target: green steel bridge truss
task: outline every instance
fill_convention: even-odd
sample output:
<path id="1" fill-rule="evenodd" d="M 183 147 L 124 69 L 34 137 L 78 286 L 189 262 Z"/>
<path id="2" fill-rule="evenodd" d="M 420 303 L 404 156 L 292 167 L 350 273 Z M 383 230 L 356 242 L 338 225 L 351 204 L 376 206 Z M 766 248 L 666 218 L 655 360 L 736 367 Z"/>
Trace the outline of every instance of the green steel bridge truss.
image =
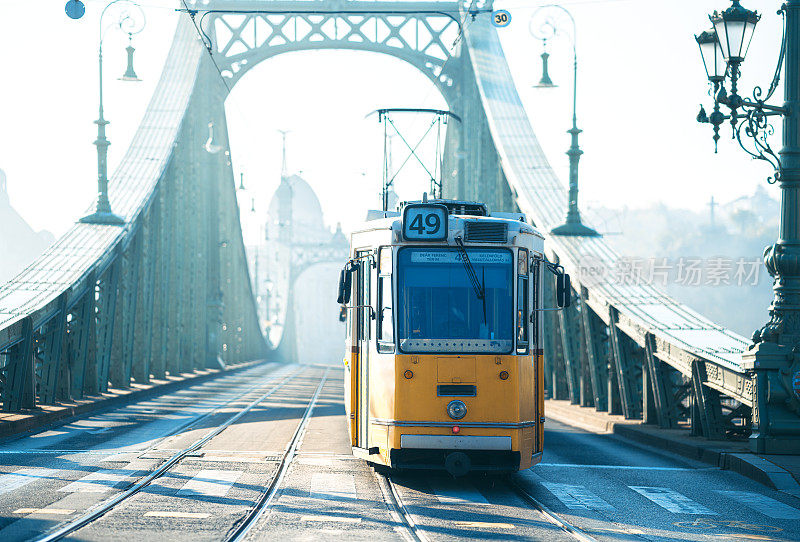
<path id="1" fill-rule="evenodd" d="M 562 222 L 567 193 L 543 154 L 518 95 L 495 29 L 490 25 L 491 2 L 403 2 L 271 0 L 252 1 L 214 0 L 207 4 L 186 2 L 193 14 L 182 14 L 160 81 L 136 135 L 110 182 L 111 208 L 126 219 L 123 227 L 78 223 L 18 276 L 0 288 L 0 395 L 3 411 L 14 411 L 85 396 L 173 374 L 274 356 L 259 328 L 242 237 L 223 104 L 232 86 L 255 64 L 283 52 L 316 49 L 351 49 L 385 53 L 409 62 L 431 79 L 462 123 L 449 122 L 445 145 L 445 197 L 484 201 L 493 209 L 524 212 L 542 232 Z M 741 365 L 749 341 L 700 315 L 648 284 L 623 285 L 604 280 L 581 284 L 578 269 L 586 259 L 612 267 L 618 256 L 603 237 L 549 236 L 545 249 L 573 275 L 576 301 L 568 310 L 546 313 L 545 370 L 549 396 L 671 428 L 687 425 L 694 433 L 715 438 L 748 433 L 759 419 L 784 432 L 797 426 L 800 403 L 794 395 L 779 405 Z M 204 149 L 211 122 L 219 153 Z"/>

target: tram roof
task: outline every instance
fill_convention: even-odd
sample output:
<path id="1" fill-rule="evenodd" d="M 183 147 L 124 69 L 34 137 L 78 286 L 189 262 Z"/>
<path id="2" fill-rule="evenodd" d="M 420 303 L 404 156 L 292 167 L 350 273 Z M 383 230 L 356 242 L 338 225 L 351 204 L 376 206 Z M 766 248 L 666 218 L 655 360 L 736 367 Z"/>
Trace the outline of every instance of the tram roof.
<path id="1" fill-rule="evenodd" d="M 512 230 L 533 235 L 544 240 L 544 235 L 536 228 L 528 222 L 525 213 L 496 212 L 485 216 L 468 214 L 464 215 L 451 213 L 449 218 L 466 221 L 501 221 L 509 224 L 509 226 L 516 226 Z M 368 212 L 366 221 L 352 231 L 353 234 L 363 233 L 383 229 L 401 229 L 400 224 L 403 218 L 402 211 L 393 211 L 371 210 Z M 429 204 L 434 202 L 429 200 Z"/>

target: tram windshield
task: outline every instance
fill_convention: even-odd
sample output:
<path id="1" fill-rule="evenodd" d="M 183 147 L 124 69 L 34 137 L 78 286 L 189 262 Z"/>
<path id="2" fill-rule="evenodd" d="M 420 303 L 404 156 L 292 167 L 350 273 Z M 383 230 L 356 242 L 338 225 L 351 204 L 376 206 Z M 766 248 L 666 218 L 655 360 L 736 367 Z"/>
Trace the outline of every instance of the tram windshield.
<path id="1" fill-rule="evenodd" d="M 481 287 L 477 289 L 471 281 L 459 250 L 455 248 L 424 248 L 408 247 L 400 250 L 398 256 L 398 333 L 401 351 L 409 353 L 437 352 L 494 353 L 508 353 L 512 350 L 514 329 L 513 316 L 513 260 L 511 251 L 504 249 L 465 248 Z"/>

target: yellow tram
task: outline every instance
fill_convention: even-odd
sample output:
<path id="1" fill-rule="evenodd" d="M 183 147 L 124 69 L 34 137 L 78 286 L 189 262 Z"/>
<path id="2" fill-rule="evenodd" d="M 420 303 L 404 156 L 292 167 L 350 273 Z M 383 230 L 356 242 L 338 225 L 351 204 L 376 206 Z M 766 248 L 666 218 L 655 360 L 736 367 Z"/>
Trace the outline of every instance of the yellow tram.
<path id="1" fill-rule="evenodd" d="M 376 216 L 352 234 L 350 259 L 340 275 L 339 302 L 346 307 L 347 349 L 345 360 L 345 399 L 353 454 L 369 462 L 397 469 L 445 469 L 455 476 L 471 471 L 516 471 L 540 462 L 543 446 L 543 379 L 541 337 L 542 281 L 556 273 L 558 306 L 569 304 L 569 279 L 560 267 L 544 259 L 543 238 L 519 213 L 488 213 L 484 204 L 445 200 L 422 201 L 401 205 L 401 212 L 371 212 Z"/>

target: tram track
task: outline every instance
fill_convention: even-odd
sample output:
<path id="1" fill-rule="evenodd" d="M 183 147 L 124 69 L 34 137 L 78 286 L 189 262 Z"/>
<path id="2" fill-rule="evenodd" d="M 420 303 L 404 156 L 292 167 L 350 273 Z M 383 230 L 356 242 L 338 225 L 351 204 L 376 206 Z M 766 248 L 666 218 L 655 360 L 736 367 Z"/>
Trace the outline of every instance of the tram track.
<path id="1" fill-rule="evenodd" d="M 61 540 L 83 529 L 126 502 L 154 481 L 168 473 L 184 459 L 189 457 L 268 398 L 296 379 L 310 374 L 309 370 L 321 367 L 302 366 L 292 370 L 287 368 L 272 375 L 269 381 L 245 389 L 242 394 L 223 403 L 184 426 L 164 436 L 179 436 L 197 428 L 201 422 L 208 419 L 233 403 L 245 399 L 255 391 L 266 390 L 224 421 L 184 448 L 174 453 L 162 464 L 116 495 L 100 503 L 73 520 L 57 525 L 42 536 L 32 539 L 38 542 Z M 226 542 L 242 542 L 259 526 L 265 524 L 261 520 L 281 493 L 286 478 L 300 450 L 315 409 L 329 379 L 330 368 L 326 368 L 321 377 L 317 371 L 312 380 L 318 380 L 304 411 L 281 455 L 269 461 L 277 461 L 277 465 L 258 497 L 244 515 L 234 522 L 222 539 Z M 429 538 L 425 527 L 417 523 L 403 499 L 401 488 L 392 479 L 391 474 L 374 472 L 384 503 L 395 525 L 394 532 L 407 541 L 429 542 Z M 574 539 L 583 542 L 596 542 L 596 539 L 561 518 L 538 501 L 521 483 L 511 477 L 506 480 L 509 491 L 517 495 L 548 522 L 554 525 Z"/>
<path id="2" fill-rule="evenodd" d="M 289 442 L 281 458 L 276 472 L 254 506 L 225 537 L 225 542 L 239 542 L 244 540 L 253 527 L 257 525 L 259 520 L 272 503 L 275 496 L 279 491 L 284 478 L 297 454 L 298 447 L 302 441 L 312 414 L 322 390 L 327 380 L 330 369 L 327 368 Z"/>
<path id="3" fill-rule="evenodd" d="M 384 501 L 394 521 L 400 525 L 398 529 L 406 540 L 420 542 L 428 542 L 429 539 L 416 523 L 403 502 L 399 492 L 391 479 L 389 474 L 380 474 L 374 471 L 379 486 L 383 495 Z"/>
<path id="4" fill-rule="evenodd" d="M 75 519 L 58 525 L 40 537 L 34 538 L 35 542 L 51 542 L 63 539 L 100 518 L 138 493 L 152 482 L 165 474 L 182 460 L 218 435 L 294 379 L 298 378 L 307 367 L 300 367 L 281 379 L 282 375 L 278 375 L 269 382 L 279 381 L 258 397 L 250 402 L 246 406 L 188 446 L 173 454 L 168 460 L 126 489 L 114 496 L 100 503 Z M 243 395 L 239 395 L 226 402 L 200 417 L 177 431 L 164 437 L 174 436 L 185 433 L 193 429 L 201 422 L 208 419 L 232 403 L 251 393 L 265 384 L 259 384 L 248 389 Z"/>
<path id="5" fill-rule="evenodd" d="M 535 509 L 549 522 L 558 527 L 580 542 L 597 542 L 597 539 L 586 533 L 577 527 L 564 520 L 544 505 L 517 481 L 512 478 L 514 477 L 509 477 L 508 482 L 508 486 L 510 490 Z"/>
<path id="6" fill-rule="evenodd" d="M 400 492 L 389 474 L 373 471 L 382 493 L 384 501 L 392 518 L 400 526 L 396 529 L 407 541 L 426 542 L 430 541 L 424 531 L 414 520 L 402 499 Z M 544 505 L 512 477 L 508 477 L 506 485 L 510 491 L 532 507 L 536 511 L 543 516 L 546 521 L 556 526 L 574 539 L 581 542 L 598 542 L 595 538 L 560 517 Z"/>

